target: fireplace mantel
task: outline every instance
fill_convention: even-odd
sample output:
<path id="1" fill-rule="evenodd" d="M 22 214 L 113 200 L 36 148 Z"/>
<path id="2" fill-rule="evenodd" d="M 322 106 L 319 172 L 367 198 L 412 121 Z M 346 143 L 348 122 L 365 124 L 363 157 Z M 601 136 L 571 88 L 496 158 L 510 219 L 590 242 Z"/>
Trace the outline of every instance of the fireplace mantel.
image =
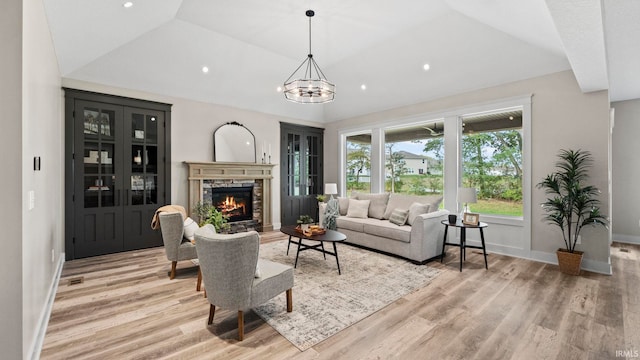
<path id="1" fill-rule="evenodd" d="M 191 162 L 185 161 L 189 169 L 188 179 L 189 183 L 189 215 L 197 203 L 203 199 L 203 182 L 209 180 L 254 180 L 257 182 L 262 182 L 263 193 L 262 194 L 262 210 L 261 219 L 262 231 L 269 231 L 273 230 L 271 191 L 271 181 L 273 178 L 273 168 L 276 164 L 243 163 L 226 162 Z"/>

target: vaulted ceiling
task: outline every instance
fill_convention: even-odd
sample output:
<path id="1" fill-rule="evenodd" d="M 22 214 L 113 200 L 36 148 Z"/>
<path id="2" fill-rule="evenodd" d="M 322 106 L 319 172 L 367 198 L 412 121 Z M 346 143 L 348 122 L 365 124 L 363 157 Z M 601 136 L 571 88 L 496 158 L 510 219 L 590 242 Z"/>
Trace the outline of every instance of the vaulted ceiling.
<path id="1" fill-rule="evenodd" d="M 640 51 L 637 40 L 640 36 L 640 1 L 630 0 L 379 0 L 282 0 L 274 1 L 254 0 L 232 1 L 200 0 L 132 0 L 133 6 L 125 9 L 123 0 L 44 0 L 62 77 L 182 98 L 225 105 L 272 114 L 320 122 L 332 121 L 565 70 L 573 69 L 583 92 L 608 89 L 613 100 L 640 98 Z M 312 20 L 312 53 L 329 80 L 336 84 L 336 101 L 326 104 L 303 105 L 289 102 L 277 90 L 307 55 L 309 43 L 307 8 L 316 12 Z M 429 64 L 430 70 L 424 71 L 423 64 Z"/>

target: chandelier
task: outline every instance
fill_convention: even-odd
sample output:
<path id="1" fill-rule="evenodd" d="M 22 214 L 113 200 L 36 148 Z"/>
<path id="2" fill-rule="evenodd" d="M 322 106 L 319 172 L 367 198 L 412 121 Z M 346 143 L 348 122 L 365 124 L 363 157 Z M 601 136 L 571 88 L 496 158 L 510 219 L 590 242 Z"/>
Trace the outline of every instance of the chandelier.
<path id="1" fill-rule="evenodd" d="M 321 69 L 314 60 L 311 50 L 311 19 L 315 14 L 313 10 L 307 10 L 305 14 L 309 19 L 309 53 L 307 57 L 284 83 L 284 94 L 287 100 L 299 103 L 324 103 L 334 101 L 335 85 L 327 80 Z M 295 76 L 299 72 L 303 77 Z M 304 68 L 304 75 L 300 70 Z"/>

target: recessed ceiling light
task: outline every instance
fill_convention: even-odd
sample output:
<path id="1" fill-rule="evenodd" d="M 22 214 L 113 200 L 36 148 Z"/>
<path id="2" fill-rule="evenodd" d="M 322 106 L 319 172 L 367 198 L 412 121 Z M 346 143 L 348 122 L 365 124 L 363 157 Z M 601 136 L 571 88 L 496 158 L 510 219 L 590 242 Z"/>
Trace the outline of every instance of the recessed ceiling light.
<path id="1" fill-rule="evenodd" d="M 276 89 L 277 92 L 282 92 L 282 87 L 280 86 L 279 85 Z"/>
<path id="2" fill-rule="evenodd" d="M 366 84 L 363 84 L 360 86 L 361 90 L 366 90 L 367 86 L 366 88 Z"/>
<path id="3" fill-rule="evenodd" d="M 206 74 L 207 73 L 209 72 L 209 68 L 207 66 L 203 66 L 202 68 L 202 72 Z"/>
<path id="4" fill-rule="evenodd" d="M 132 7 L 133 6 L 133 2 L 129 1 L 128 1 L 124 3 L 123 2 L 123 7 L 128 8 Z"/>
<path id="5" fill-rule="evenodd" d="M 509 120 L 513 120 L 515 118 L 513 116 L 509 116 Z"/>
<path id="6" fill-rule="evenodd" d="M 423 68 L 426 72 L 427 71 L 430 69 L 430 65 L 427 63 L 426 62 L 423 66 Z"/>

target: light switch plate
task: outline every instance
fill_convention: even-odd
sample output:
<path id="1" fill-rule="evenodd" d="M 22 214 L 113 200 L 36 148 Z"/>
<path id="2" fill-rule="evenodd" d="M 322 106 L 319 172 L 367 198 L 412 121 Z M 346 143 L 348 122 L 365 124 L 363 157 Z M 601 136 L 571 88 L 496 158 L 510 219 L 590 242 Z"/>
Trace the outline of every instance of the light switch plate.
<path id="1" fill-rule="evenodd" d="M 29 201 L 28 206 L 29 210 L 30 210 L 34 209 L 35 205 L 35 191 L 31 190 L 28 193 Z"/>

